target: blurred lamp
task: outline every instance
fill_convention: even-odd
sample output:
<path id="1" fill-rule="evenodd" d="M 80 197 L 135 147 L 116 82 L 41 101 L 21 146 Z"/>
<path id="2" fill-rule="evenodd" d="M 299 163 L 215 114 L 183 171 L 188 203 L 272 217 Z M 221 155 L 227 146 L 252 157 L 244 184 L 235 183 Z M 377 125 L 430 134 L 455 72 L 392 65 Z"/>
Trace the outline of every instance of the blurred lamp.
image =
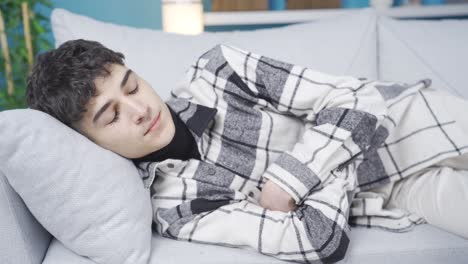
<path id="1" fill-rule="evenodd" d="M 167 32 L 195 35 L 203 32 L 204 25 L 203 24 L 203 9 L 202 0 L 162 0 L 162 18 L 163 30 Z"/>

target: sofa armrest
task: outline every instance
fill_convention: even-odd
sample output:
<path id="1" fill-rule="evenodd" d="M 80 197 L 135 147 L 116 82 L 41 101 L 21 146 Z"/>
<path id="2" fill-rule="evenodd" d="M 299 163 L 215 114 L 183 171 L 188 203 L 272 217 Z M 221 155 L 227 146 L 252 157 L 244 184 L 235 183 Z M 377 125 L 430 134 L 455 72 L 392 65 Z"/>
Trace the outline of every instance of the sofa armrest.
<path id="1" fill-rule="evenodd" d="M 13 190 L 4 174 L 0 170 L 0 238 L 0 263 L 5 264 L 41 264 L 51 241 L 51 236 L 36 220 L 17 193 Z"/>

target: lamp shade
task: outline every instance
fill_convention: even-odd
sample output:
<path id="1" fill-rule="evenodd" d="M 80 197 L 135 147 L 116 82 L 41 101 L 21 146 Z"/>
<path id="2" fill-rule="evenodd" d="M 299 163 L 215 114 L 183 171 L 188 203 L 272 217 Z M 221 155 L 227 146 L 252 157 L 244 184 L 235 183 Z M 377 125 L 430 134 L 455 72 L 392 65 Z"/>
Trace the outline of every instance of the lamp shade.
<path id="1" fill-rule="evenodd" d="M 167 32 L 195 35 L 203 32 L 204 25 L 203 22 L 203 6 L 201 0 L 162 0 L 162 20 L 163 30 Z"/>

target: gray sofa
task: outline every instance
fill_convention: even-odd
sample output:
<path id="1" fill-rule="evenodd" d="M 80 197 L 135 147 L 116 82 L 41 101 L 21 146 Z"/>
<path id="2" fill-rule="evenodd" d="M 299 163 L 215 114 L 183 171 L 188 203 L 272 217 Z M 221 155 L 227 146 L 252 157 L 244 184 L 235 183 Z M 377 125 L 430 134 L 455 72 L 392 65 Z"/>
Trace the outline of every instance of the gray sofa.
<path id="1" fill-rule="evenodd" d="M 404 233 L 393 233 L 382 230 L 369 229 L 362 227 L 351 228 L 351 244 L 343 263 L 465 263 L 468 259 L 468 241 L 462 238 L 426 224 L 415 227 L 412 231 Z M 8 183 L 4 175 L 0 175 L 0 190 L 1 194 L 0 207 L 1 216 L 0 223 L 0 235 L 1 239 L 0 252 L 0 264 L 92 264 L 92 261 L 75 254 L 54 238 L 38 223 L 19 197 Z M 153 236 L 151 264 L 162 263 L 166 264 L 191 262 L 195 264 L 224 263 L 247 263 L 251 264 L 270 263 L 284 263 L 249 250 L 203 245 L 166 239 L 154 234 Z"/>
<path id="2" fill-rule="evenodd" d="M 360 52 L 368 52 L 362 48 L 368 48 L 375 65 L 363 65 L 362 55 L 354 56 L 360 58 L 347 73 L 363 75 L 381 79 L 406 81 L 410 82 L 425 77 L 432 78 L 434 86 L 468 98 L 468 77 L 464 76 L 468 67 L 468 21 L 396 21 L 384 18 L 377 18 L 373 26 L 375 39 L 370 38 L 369 47 L 362 43 Z M 343 263 L 468 263 L 468 240 L 426 224 L 415 227 L 412 231 L 403 233 L 394 233 L 383 230 L 354 227 L 351 232 L 351 244 Z M 74 253 L 53 237 L 39 224 L 0 171 L 0 264 L 92 264 L 92 261 Z M 153 234 L 151 264 L 160 263 L 166 264 L 177 263 L 205 264 L 210 263 L 285 263 L 249 250 L 196 244 L 171 240 Z M 272 31 L 265 30 L 257 32 L 208 34 L 205 38 L 213 42 L 200 46 L 200 38 L 194 38 L 194 55 L 216 42 L 228 42 L 241 46 L 242 39 L 252 38 L 257 35 L 265 38 L 271 32 L 279 40 L 282 34 L 289 35 L 288 28 Z M 81 26 L 87 26 L 75 20 L 84 19 L 65 12 L 54 12 L 52 21 L 58 45 L 65 40 L 63 29 L 58 26 L 68 23 L 70 31 L 72 21 Z M 112 36 L 93 35 L 82 28 L 83 36 L 75 31 L 68 36 L 94 38 L 112 47 Z M 273 56 L 278 50 L 269 50 L 256 42 L 252 42 L 252 49 Z M 148 77 L 153 85 L 165 85 L 175 80 L 152 80 Z M 290 56 L 289 61 L 300 63 L 303 57 Z M 316 67 L 332 71 L 325 63 Z M 129 50 L 129 62 L 134 63 L 133 56 Z M 168 91 L 159 91 L 163 96 L 168 95 Z M 139 69 L 144 75 L 146 69 Z M 170 41 L 177 41 L 172 39 L 165 44 L 171 45 Z M 291 31 L 298 30 L 293 25 Z M 93 24 L 97 31 L 99 26 Z M 102 23 L 103 28 L 109 25 Z M 365 66 L 370 69 L 366 73 Z M 174 36 L 162 36 L 170 38 Z"/>

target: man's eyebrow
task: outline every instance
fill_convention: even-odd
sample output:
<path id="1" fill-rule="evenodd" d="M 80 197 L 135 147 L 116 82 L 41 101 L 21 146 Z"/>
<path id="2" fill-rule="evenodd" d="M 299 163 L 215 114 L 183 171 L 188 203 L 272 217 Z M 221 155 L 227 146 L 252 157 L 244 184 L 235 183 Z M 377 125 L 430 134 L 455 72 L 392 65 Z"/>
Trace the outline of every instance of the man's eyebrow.
<path id="1" fill-rule="evenodd" d="M 121 83 L 120 86 L 122 89 L 125 86 L 130 74 L 132 73 L 132 70 L 130 69 L 128 69 L 125 74 L 124 78 L 123 78 Z"/>
<path id="2" fill-rule="evenodd" d="M 99 118 L 107 109 L 110 106 L 111 102 L 112 101 L 109 101 L 104 104 L 104 105 L 96 114 L 93 119 L 93 123 L 97 123 L 96 122 Z M 121 82 L 120 87 L 121 88 L 125 87 L 126 84 L 132 71 L 131 69 L 128 69 L 125 74 L 124 77 Z"/>

